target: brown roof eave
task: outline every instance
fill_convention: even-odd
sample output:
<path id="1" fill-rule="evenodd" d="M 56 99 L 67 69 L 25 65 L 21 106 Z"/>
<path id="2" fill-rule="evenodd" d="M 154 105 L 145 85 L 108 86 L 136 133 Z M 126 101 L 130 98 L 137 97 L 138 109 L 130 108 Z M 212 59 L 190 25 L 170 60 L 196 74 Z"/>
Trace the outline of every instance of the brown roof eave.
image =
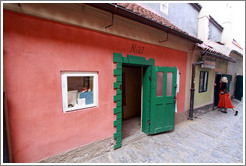
<path id="1" fill-rule="evenodd" d="M 199 3 L 188 3 L 193 7 L 199 12 L 201 11 L 202 7 Z"/>
<path id="2" fill-rule="evenodd" d="M 243 57 L 243 54 L 242 54 L 235 50 L 232 50 L 231 52 L 236 54 L 242 57 Z"/>
<path id="3" fill-rule="evenodd" d="M 201 53 L 202 55 L 209 56 L 224 60 L 229 62 L 236 63 L 237 63 L 236 59 L 231 57 L 226 56 L 213 53 L 210 53 L 212 52 L 202 50 Z"/>
<path id="4" fill-rule="evenodd" d="M 100 9 L 106 11 L 113 13 L 132 20 L 140 22 L 140 23 L 148 25 L 159 29 L 168 32 L 172 33 L 189 40 L 195 43 L 202 43 L 204 42 L 196 38 L 186 34 L 177 30 L 159 23 L 150 19 L 132 12 L 124 8 L 111 3 L 84 3 L 86 4 Z M 115 9 L 116 7 L 116 11 Z"/>
<path id="5" fill-rule="evenodd" d="M 223 31 L 224 28 L 210 15 L 209 16 L 210 19 L 209 19 L 211 23 L 217 27 L 220 31 Z"/>

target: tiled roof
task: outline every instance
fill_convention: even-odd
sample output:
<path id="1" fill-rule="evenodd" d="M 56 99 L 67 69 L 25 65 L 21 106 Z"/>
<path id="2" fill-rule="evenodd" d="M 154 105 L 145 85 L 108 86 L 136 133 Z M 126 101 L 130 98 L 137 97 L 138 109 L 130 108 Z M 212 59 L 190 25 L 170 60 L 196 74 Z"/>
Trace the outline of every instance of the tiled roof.
<path id="1" fill-rule="evenodd" d="M 232 50 L 224 45 L 220 44 L 219 44 L 213 41 L 208 40 L 210 41 L 208 41 L 203 43 L 208 45 L 215 51 L 219 53 L 217 54 L 222 54 L 226 56 L 229 56 L 231 51 Z"/>
<path id="2" fill-rule="evenodd" d="M 178 31 L 182 33 L 194 37 L 192 38 L 197 38 L 199 40 L 198 38 L 186 32 L 174 25 L 166 19 L 155 13 L 135 3 L 116 3 L 116 5 L 117 5 L 124 8 L 124 9 L 129 10 L 129 11 L 142 16 L 151 20 L 157 22 L 170 28 Z"/>
<path id="3" fill-rule="evenodd" d="M 211 55 L 214 55 L 214 57 L 226 60 L 231 62 L 235 62 L 237 61 L 233 58 L 229 56 L 229 55 L 232 50 L 222 45 L 216 43 L 212 41 L 208 41 L 205 43 L 203 42 L 202 44 L 198 44 L 196 45 L 204 51 L 211 53 Z"/>
<path id="4" fill-rule="evenodd" d="M 102 10 L 107 11 L 112 13 L 126 18 L 129 19 L 140 22 L 140 23 L 148 25 L 164 31 L 170 33 L 177 35 L 181 37 L 189 40 L 196 43 L 200 43 L 204 42 L 202 41 L 196 37 L 188 33 L 177 27 L 164 18 L 157 14 L 135 3 L 85 3 L 88 5 L 98 8 Z"/>
<path id="5" fill-rule="evenodd" d="M 233 39 L 232 43 L 240 49 L 243 50 L 243 49 L 235 39 Z"/>

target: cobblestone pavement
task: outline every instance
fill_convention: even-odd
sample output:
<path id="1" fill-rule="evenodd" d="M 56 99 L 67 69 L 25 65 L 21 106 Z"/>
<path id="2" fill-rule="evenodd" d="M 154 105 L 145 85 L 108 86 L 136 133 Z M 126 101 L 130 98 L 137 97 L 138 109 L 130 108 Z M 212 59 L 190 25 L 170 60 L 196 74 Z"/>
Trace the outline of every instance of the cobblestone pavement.
<path id="1" fill-rule="evenodd" d="M 92 159 L 87 162 L 92 163 L 243 163 L 243 103 L 233 99 L 233 104 L 239 112 L 238 116 L 234 116 L 234 112 L 229 109 L 227 114 L 221 113 L 218 109 L 199 116 L 192 121 L 190 120 L 180 123 L 176 125 L 174 131 L 150 136 L 144 136 L 136 140 L 125 145 L 118 149 Z"/>

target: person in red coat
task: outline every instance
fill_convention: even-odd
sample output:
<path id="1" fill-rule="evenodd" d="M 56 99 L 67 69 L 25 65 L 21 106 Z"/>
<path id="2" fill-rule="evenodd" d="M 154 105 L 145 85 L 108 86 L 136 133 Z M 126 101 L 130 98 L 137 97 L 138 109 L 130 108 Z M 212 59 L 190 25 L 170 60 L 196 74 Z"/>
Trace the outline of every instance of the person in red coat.
<path id="1" fill-rule="evenodd" d="M 232 110 L 236 113 L 234 114 L 235 116 L 239 113 L 238 112 L 233 105 L 231 101 L 230 94 L 227 88 L 227 84 L 228 82 L 227 77 L 222 77 L 220 87 L 219 96 L 219 100 L 218 107 L 223 108 L 225 108 L 223 109 L 225 110 L 220 112 L 227 113 L 227 109 L 229 108 L 234 109 Z"/>

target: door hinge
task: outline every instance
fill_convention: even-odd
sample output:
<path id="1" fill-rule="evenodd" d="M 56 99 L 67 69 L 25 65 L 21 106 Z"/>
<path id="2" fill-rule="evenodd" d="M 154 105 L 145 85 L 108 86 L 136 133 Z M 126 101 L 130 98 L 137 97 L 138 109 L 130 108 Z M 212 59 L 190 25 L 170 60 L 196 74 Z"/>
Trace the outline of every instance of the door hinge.
<path id="1" fill-rule="evenodd" d="M 177 88 L 177 84 L 176 85 L 175 83 L 174 88 Z"/>
<path id="2" fill-rule="evenodd" d="M 150 120 L 147 121 L 148 125 L 150 125 Z"/>
<path id="3" fill-rule="evenodd" d="M 122 82 L 119 87 L 115 88 L 118 89 L 122 90 Z"/>

